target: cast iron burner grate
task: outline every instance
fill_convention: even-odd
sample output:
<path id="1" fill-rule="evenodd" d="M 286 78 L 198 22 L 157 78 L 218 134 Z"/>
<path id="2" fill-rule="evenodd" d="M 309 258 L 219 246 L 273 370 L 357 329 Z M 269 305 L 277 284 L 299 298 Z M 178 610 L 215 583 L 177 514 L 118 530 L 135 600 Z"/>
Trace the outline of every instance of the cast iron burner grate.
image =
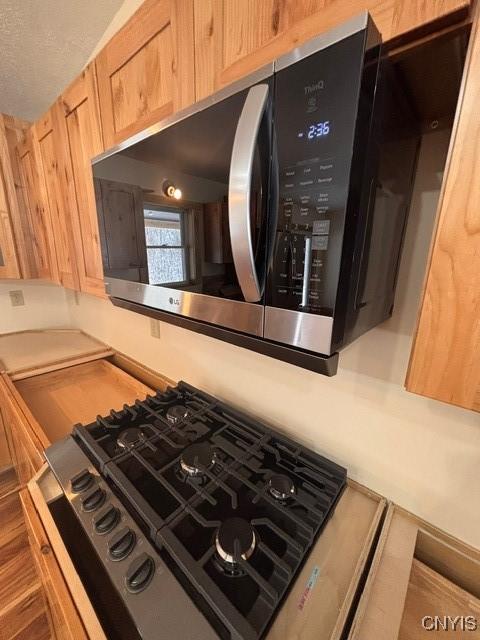
<path id="1" fill-rule="evenodd" d="M 115 484 L 117 492 L 148 529 L 151 537 L 184 587 L 217 630 L 219 637 L 254 640 L 263 637 L 288 590 L 335 505 L 345 485 L 346 470 L 182 381 L 177 387 L 147 398 L 86 426 L 75 426 L 74 436 L 106 479 Z"/>

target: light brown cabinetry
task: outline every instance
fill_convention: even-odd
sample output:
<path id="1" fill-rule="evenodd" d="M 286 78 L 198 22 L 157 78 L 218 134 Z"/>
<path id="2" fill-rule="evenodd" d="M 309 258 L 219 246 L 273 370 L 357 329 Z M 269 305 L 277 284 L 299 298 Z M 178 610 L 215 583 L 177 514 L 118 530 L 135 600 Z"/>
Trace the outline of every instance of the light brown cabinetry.
<path id="1" fill-rule="evenodd" d="M 30 210 L 34 204 L 42 210 L 44 224 L 40 230 L 35 229 L 35 238 L 39 245 L 40 270 L 39 275 L 57 281 L 65 287 L 98 295 L 104 295 L 103 272 L 91 166 L 91 158 L 103 150 L 94 66 L 89 66 L 42 117 L 34 125 L 21 149 L 21 158 L 24 165 L 24 181 L 30 200 Z M 44 244 L 48 244 L 49 264 L 55 257 L 56 271 L 46 269 L 43 258 Z M 47 229 L 43 237 L 43 229 Z"/>
<path id="2" fill-rule="evenodd" d="M 86 363 L 20 380 L 13 384 L 21 397 L 19 401 L 21 405 L 25 405 L 24 412 L 28 417 L 32 429 L 39 433 L 45 446 L 55 442 L 70 434 L 74 424 L 79 423 L 87 424 L 95 420 L 98 415 L 107 415 L 111 409 L 120 410 L 125 403 L 130 404 L 153 393 L 153 390 L 123 371 L 107 360 L 99 359 Z"/>
<path id="3" fill-rule="evenodd" d="M 388 509 L 369 573 L 354 617 L 348 640 L 370 640 L 375 637 L 384 640 L 427 640 L 431 637 L 454 639 L 479 637 L 478 622 L 480 614 L 480 552 L 391 503 Z M 473 629 L 463 629 L 457 616 L 477 623 Z M 435 615 L 444 621 L 445 627 L 434 631 L 433 626 Z M 421 622 L 426 617 L 429 628 L 425 628 Z"/>
<path id="4" fill-rule="evenodd" d="M 480 120 L 478 114 L 478 98 L 480 90 L 480 13 L 477 6 L 477 16 L 472 30 L 463 81 L 438 210 L 438 224 L 431 251 L 430 261 L 406 385 L 407 390 L 480 412 L 480 174 Z"/>
<path id="5" fill-rule="evenodd" d="M 52 637 L 55 640 L 89 640 L 71 597 L 44 527 L 38 515 L 31 497 L 27 489 L 20 492 L 20 497 L 31 550 L 37 572 L 42 584 Z"/>
<path id="6" fill-rule="evenodd" d="M 59 282 L 65 287 L 78 290 L 77 260 L 75 255 L 73 218 L 76 214 L 76 203 L 72 194 L 73 180 L 68 152 L 66 146 L 66 136 L 65 123 L 61 119 L 56 103 L 47 113 L 36 122 L 34 129 L 39 151 L 39 174 L 43 174 L 47 204 L 50 214 L 58 271 Z"/>
<path id="7" fill-rule="evenodd" d="M 107 148 L 168 115 L 193 103 L 195 99 L 193 17 L 193 0 L 146 0 L 128 22 L 108 43 L 96 58 L 96 63 L 104 141 Z"/>
<path id="8" fill-rule="evenodd" d="M 243 0 L 194 0 L 195 26 L 195 80 L 197 100 L 259 68 L 311 38 L 336 26 L 367 9 L 380 30 L 384 41 L 395 39 L 410 31 L 420 29 L 425 30 L 427 23 L 457 19 L 459 13 L 466 11 L 470 3 L 468 0 L 443 0 L 439 2 L 421 2 L 414 0 L 334 0 L 327 2 L 300 0 L 295 2 Z"/>
<path id="9" fill-rule="evenodd" d="M 130 404 L 153 393 L 155 388 L 164 389 L 170 381 L 146 369 L 127 358 L 106 348 L 93 350 L 85 335 L 83 343 L 83 356 L 77 352 L 82 346 L 82 340 L 76 340 L 70 349 L 70 359 L 45 360 L 45 366 L 32 362 L 30 373 L 24 369 L 13 374 L 14 382 L 6 372 L 0 374 L 0 407 L 1 415 L 0 426 L 3 425 L 10 458 L 21 486 L 25 486 L 44 463 L 43 451 L 51 444 L 69 435 L 75 423 L 88 424 L 96 419 L 97 415 L 107 415 L 111 409 L 121 409 L 125 403 Z M 62 351 L 68 350 L 68 344 L 64 344 Z M 28 340 L 25 334 L 18 334 Z M 111 355 L 111 361 L 104 358 Z"/>
<path id="10" fill-rule="evenodd" d="M 40 468 L 44 462 L 42 446 L 31 429 L 15 398 L 15 392 L 11 382 L 6 375 L 2 374 L 0 378 L 0 404 L 3 424 L 12 462 L 16 472 L 20 485 L 24 486 Z"/>
<path id="11" fill-rule="evenodd" d="M 7 182 L 8 178 L 5 173 L 10 173 L 10 161 L 3 122 L 3 116 L 0 116 L 0 278 L 19 278 L 21 273 L 14 236 L 7 191 Z"/>
<path id="12" fill-rule="evenodd" d="M 64 120 L 65 132 L 65 147 L 69 155 L 73 177 L 73 193 L 69 196 L 76 199 L 73 210 L 77 217 L 74 221 L 75 231 L 74 237 L 79 285 L 81 291 L 97 295 L 104 295 L 104 288 L 101 249 L 91 165 L 91 159 L 103 151 L 103 143 L 100 119 L 95 68 L 94 64 L 86 67 L 79 77 L 63 92 L 59 100 L 59 117 Z"/>
<path id="13" fill-rule="evenodd" d="M 45 608 L 41 585 L 33 565 L 26 528 L 24 522 L 20 500 L 17 492 L 13 491 L 0 498 L 0 639 L 5 640 L 52 640 L 45 613 Z"/>
<path id="14" fill-rule="evenodd" d="M 30 124 L 17 118 L 0 114 L 0 262 L 0 278 L 34 278 L 37 274 L 37 266 L 35 261 L 33 224 L 30 211 L 26 204 L 24 190 L 20 173 L 19 159 L 16 148 Z"/>
<path id="15" fill-rule="evenodd" d="M 40 149 L 32 128 L 26 131 L 23 139 L 18 146 L 19 161 L 26 202 L 30 215 L 34 242 L 33 251 L 37 277 L 47 279 L 58 282 L 59 280 L 54 237 L 52 225 L 41 167 Z"/>
<path id="16" fill-rule="evenodd" d="M 13 381 L 33 376 L 67 366 L 71 366 L 96 359 L 113 355 L 113 350 L 103 343 L 77 329 L 51 329 L 49 330 L 28 330 L 0 335 L 0 371 L 5 371 L 9 377 Z"/>

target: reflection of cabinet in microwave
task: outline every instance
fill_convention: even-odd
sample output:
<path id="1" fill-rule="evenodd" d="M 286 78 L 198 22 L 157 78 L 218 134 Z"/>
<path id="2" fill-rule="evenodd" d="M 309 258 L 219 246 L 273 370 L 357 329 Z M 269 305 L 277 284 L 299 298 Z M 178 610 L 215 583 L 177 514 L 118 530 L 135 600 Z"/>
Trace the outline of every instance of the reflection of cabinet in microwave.
<path id="1" fill-rule="evenodd" d="M 143 192 L 140 186 L 96 178 L 94 182 L 99 223 L 100 239 L 102 247 L 103 268 L 105 275 L 133 281 L 148 283 L 148 272 L 144 225 Z"/>
<path id="2" fill-rule="evenodd" d="M 213 202 L 204 204 L 204 231 L 205 253 L 205 261 L 214 264 L 223 264 L 232 263 L 233 259 L 230 238 L 228 216 L 228 204 L 224 202 Z"/>

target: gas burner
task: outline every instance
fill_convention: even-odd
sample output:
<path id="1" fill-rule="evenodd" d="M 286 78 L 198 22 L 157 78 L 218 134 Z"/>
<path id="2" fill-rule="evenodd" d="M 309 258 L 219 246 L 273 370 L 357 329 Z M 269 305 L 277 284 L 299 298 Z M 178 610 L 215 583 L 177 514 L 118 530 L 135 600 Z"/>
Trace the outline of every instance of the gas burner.
<path id="1" fill-rule="evenodd" d="M 268 482 L 267 487 L 269 492 L 275 499 L 280 501 L 284 501 L 291 497 L 295 494 L 295 486 L 291 478 L 286 475 L 282 474 L 274 474 Z"/>
<path id="2" fill-rule="evenodd" d="M 166 418 L 170 423 L 175 424 L 186 419 L 192 415 L 192 411 L 183 405 L 172 405 L 166 412 Z"/>
<path id="3" fill-rule="evenodd" d="M 121 434 L 117 439 L 118 446 L 124 449 L 131 449 L 137 444 L 145 439 L 145 436 L 141 429 L 136 427 L 132 427 L 124 430 Z"/>
<path id="4" fill-rule="evenodd" d="M 256 544 L 256 536 L 253 528 L 248 521 L 238 517 L 233 517 L 226 520 L 220 525 L 215 538 L 215 544 L 218 555 L 227 565 L 235 566 L 240 559 L 248 560 L 255 550 Z"/>
<path id="5" fill-rule="evenodd" d="M 192 477 L 202 475 L 205 471 L 213 466 L 215 462 L 215 453 L 212 447 L 209 443 L 204 442 L 190 445 L 182 453 L 180 461 L 180 467 L 185 474 Z"/>

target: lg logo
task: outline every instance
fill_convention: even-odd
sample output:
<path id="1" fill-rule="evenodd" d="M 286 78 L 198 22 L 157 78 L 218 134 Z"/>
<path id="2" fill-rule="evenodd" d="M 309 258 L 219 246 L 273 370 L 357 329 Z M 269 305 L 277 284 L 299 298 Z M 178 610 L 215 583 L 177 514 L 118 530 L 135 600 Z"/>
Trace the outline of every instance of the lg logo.
<path id="1" fill-rule="evenodd" d="M 478 627 L 477 619 L 473 616 L 424 616 L 421 621 L 423 628 L 428 631 L 476 631 Z"/>
<path id="2" fill-rule="evenodd" d="M 169 297 L 169 303 L 172 305 L 179 306 L 180 304 L 180 300 L 178 299 L 172 298 L 174 297 Z"/>

